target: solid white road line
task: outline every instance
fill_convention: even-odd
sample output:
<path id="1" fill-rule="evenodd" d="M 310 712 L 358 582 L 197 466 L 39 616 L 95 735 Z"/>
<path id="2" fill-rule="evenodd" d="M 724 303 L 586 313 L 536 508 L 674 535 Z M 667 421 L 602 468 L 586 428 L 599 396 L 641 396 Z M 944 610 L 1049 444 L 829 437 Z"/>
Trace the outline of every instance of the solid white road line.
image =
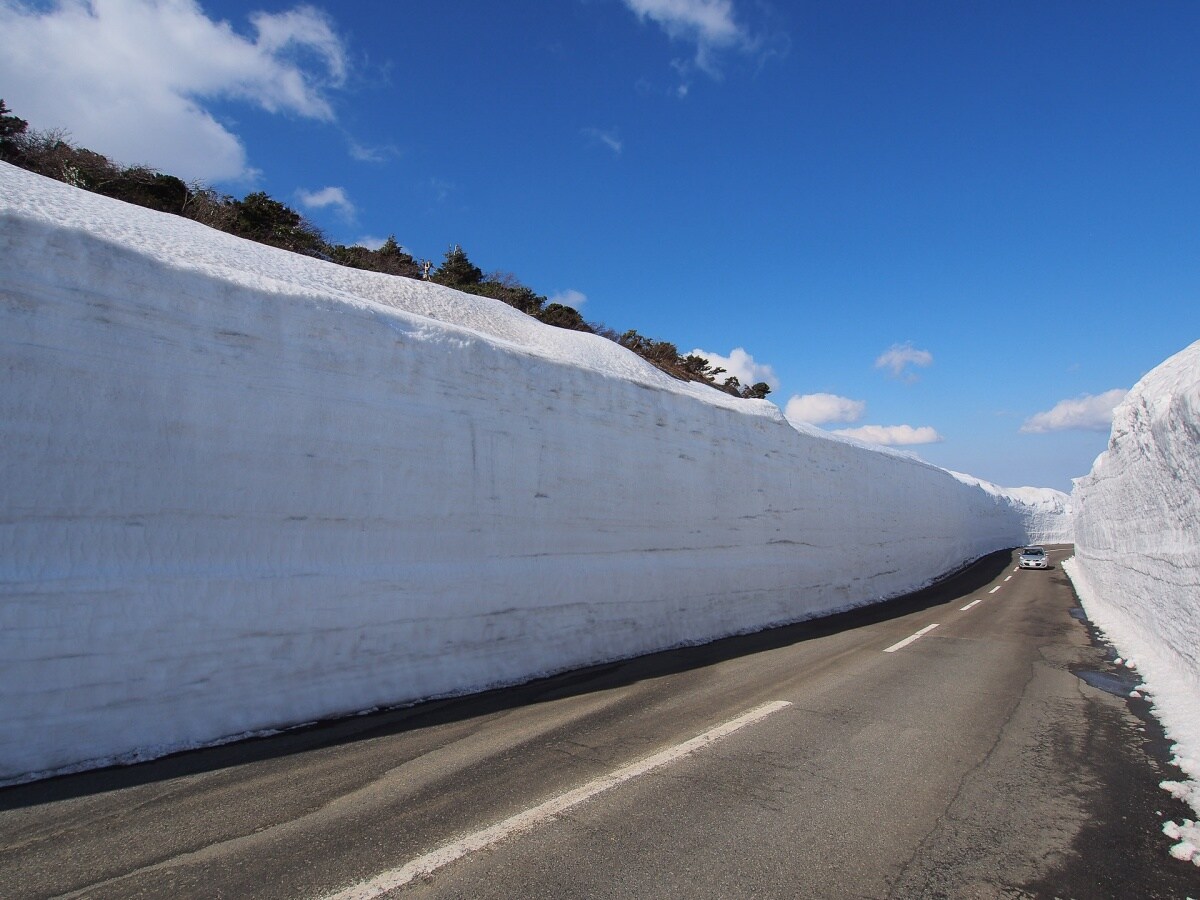
<path id="1" fill-rule="evenodd" d="M 960 608 L 960 611 L 967 611 L 982 601 L 984 598 L 981 597 L 969 603 L 965 606 Z"/>
<path id="2" fill-rule="evenodd" d="M 938 627 L 937 623 L 925 627 L 907 638 L 885 649 L 883 652 L 888 653 L 896 652 L 914 642 L 927 633 Z"/>
<path id="3" fill-rule="evenodd" d="M 993 594 L 997 592 L 1000 588 L 1000 586 L 996 586 L 987 593 L 992 594 Z"/>
<path id="4" fill-rule="evenodd" d="M 467 855 L 534 827 L 609 789 L 689 755 L 792 704 L 787 701 L 775 701 L 764 704 L 685 742 L 618 769 L 579 788 L 551 799 L 482 830 L 445 845 L 406 864 L 327 896 L 324 900 L 371 900 L 433 872 Z"/>

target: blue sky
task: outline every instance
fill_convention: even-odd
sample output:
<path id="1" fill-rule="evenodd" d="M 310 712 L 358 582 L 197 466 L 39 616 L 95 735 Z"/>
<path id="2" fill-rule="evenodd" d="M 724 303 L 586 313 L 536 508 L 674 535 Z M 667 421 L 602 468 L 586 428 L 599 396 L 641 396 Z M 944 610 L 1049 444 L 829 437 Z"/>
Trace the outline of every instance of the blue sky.
<path id="1" fill-rule="evenodd" d="M 773 401 L 822 427 L 904 447 L 939 465 L 1007 485 L 1068 487 L 1106 446 L 1110 406 L 1144 373 L 1200 336 L 1200 4 L 1193 2 L 782 2 L 778 0 L 559 0 L 496 2 L 231 3 L 160 0 L 30 3 L 0 0 L 0 95 L 36 129 L 65 128 L 77 142 L 126 162 L 142 162 L 240 194 L 259 188 L 301 210 L 338 243 L 373 242 L 392 234 L 416 256 L 437 260 L 456 242 L 486 271 L 509 270 L 540 293 L 576 301 L 587 318 L 732 360 L 729 370 L 774 385 Z"/>

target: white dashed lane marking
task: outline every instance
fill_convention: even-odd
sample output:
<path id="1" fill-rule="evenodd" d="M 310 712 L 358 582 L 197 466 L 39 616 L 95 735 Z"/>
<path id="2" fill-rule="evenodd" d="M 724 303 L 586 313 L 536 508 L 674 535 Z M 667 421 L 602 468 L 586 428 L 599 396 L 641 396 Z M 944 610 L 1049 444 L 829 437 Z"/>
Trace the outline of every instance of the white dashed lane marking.
<path id="1" fill-rule="evenodd" d="M 502 821 L 430 852 L 401 866 L 327 896 L 324 900 L 372 900 L 413 881 L 430 875 L 437 870 L 474 852 L 491 846 L 509 837 L 526 831 L 569 810 L 596 795 L 639 776 L 650 772 L 706 747 L 712 743 L 791 705 L 789 701 L 774 701 L 755 708 L 696 737 L 609 773 L 581 787 L 553 798 Z"/>
<path id="2" fill-rule="evenodd" d="M 938 627 L 937 623 L 925 627 L 914 634 L 895 644 L 885 649 L 883 652 L 888 653 L 896 652 L 914 642 L 927 633 Z"/>

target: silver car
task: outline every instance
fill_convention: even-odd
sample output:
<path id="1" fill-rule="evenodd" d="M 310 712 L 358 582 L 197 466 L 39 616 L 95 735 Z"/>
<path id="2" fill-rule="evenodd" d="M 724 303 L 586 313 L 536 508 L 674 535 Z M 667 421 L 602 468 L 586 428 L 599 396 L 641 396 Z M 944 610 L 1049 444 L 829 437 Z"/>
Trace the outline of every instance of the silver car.
<path id="1" fill-rule="evenodd" d="M 1047 554 L 1042 546 L 1027 546 L 1021 552 L 1019 558 L 1019 568 L 1038 568 L 1045 569 L 1049 567 Z"/>

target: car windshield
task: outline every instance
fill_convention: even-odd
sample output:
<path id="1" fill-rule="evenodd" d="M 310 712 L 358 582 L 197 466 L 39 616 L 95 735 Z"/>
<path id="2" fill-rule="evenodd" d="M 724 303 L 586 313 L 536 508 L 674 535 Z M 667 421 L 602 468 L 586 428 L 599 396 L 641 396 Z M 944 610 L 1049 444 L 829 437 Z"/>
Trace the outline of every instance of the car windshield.
<path id="1" fill-rule="evenodd" d="M 1044 554 L 1044 551 L 1040 548 L 1028 548 L 1024 551 L 1024 555 L 1031 556 L 1040 556 Z"/>

